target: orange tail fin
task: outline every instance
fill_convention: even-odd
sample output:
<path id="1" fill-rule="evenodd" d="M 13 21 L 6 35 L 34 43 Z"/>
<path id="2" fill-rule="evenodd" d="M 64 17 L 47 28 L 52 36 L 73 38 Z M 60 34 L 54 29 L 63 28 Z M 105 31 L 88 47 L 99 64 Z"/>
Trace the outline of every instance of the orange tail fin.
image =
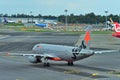
<path id="1" fill-rule="evenodd" d="M 84 49 L 87 49 L 85 48 L 89 49 L 90 47 L 91 34 L 91 28 L 93 27 L 88 27 L 88 28 L 85 35 L 84 39 L 81 44 L 80 47 Z"/>

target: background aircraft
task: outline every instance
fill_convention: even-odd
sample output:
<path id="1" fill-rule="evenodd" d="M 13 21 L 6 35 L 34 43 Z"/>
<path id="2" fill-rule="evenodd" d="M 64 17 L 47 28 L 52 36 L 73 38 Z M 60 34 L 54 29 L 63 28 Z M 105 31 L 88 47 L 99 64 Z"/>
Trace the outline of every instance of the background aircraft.
<path id="1" fill-rule="evenodd" d="M 114 29 L 114 33 L 111 35 L 118 38 L 120 38 L 120 24 L 116 22 L 114 22 L 114 26 L 116 26 L 112 29 Z"/>
<path id="2" fill-rule="evenodd" d="M 39 23 L 36 21 L 35 20 L 35 25 L 41 27 L 48 27 L 48 24 L 44 23 Z"/>
<path id="3" fill-rule="evenodd" d="M 100 51 L 96 51 L 90 50 L 90 44 L 91 36 L 91 32 L 90 28 L 88 28 L 85 35 L 84 39 L 81 43 L 81 45 L 77 47 L 73 46 L 65 46 L 61 45 L 45 44 L 37 44 L 33 47 L 32 51 L 33 49 L 33 53 L 31 54 L 14 53 L 8 53 L 9 55 L 14 56 L 24 56 L 28 57 L 28 60 L 32 63 L 38 63 L 43 62 L 45 67 L 46 65 L 47 67 L 50 66 L 49 61 L 49 60 L 60 61 L 66 61 L 70 67 L 71 66 L 72 66 L 74 61 L 80 60 L 91 56 L 95 54 L 98 54 L 108 52 L 115 52 L 118 50 L 112 50 Z"/>
<path id="4" fill-rule="evenodd" d="M 4 23 L 15 23 L 15 21 L 7 19 L 8 18 L 4 17 Z"/>
<path id="5" fill-rule="evenodd" d="M 48 23 L 39 23 L 36 21 L 35 20 L 35 25 L 39 27 L 46 28 L 53 30 Z"/>
<path id="6" fill-rule="evenodd" d="M 111 35 L 114 37 L 120 38 L 120 24 L 117 22 L 113 22 L 113 21 L 110 17 L 110 23 L 109 21 L 108 26 L 115 32 Z"/>

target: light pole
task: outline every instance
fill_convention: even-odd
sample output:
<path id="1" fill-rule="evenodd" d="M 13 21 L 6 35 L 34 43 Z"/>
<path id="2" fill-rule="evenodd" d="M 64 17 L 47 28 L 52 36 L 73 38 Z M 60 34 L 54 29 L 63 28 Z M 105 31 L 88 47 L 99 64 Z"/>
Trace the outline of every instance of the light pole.
<path id="1" fill-rule="evenodd" d="M 67 9 L 63 10 L 65 11 L 65 17 L 66 15 L 65 20 L 65 25 L 67 28 L 67 14 L 68 10 Z"/>
<path id="2" fill-rule="evenodd" d="M 31 18 L 32 20 L 32 24 L 33 22 L 32 11 L 30 11 Z"/>
<path id="3" fill-rule="evenodd" d="M 107 26 L 107 15 L 108 11 L 105 11 L 106 15 L 106 28 Z"/>

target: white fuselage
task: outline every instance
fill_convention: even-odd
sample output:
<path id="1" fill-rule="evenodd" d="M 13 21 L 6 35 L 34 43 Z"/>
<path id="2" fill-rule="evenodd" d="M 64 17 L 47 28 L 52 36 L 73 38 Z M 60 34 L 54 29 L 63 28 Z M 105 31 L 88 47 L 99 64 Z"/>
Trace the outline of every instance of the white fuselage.
<path id="1" fill-rule="evenodd" d="M 69 46 L 56 45 L 46 44 L 37 44 L 33 47 L 33 51 L 38 54 L 50 55 L 61 58 L 61 60 L 68 61 L 74 61 L 86 58 L 93 55 L 94 54 L 92 50 L 82 49 L 77 47 Z"/>

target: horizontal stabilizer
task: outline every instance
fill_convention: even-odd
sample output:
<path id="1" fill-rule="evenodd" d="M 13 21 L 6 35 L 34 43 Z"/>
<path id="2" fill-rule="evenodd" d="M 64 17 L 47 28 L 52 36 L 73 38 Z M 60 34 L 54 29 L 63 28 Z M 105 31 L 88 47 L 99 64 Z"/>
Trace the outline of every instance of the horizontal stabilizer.
<path id="1" fill-rule="evenodd" d="M 102 51 L 96 51 L 93 53 L 98 54 L 106 53 L 115 52 L 120 52 L 120 50 L 106 50 Z"/>

